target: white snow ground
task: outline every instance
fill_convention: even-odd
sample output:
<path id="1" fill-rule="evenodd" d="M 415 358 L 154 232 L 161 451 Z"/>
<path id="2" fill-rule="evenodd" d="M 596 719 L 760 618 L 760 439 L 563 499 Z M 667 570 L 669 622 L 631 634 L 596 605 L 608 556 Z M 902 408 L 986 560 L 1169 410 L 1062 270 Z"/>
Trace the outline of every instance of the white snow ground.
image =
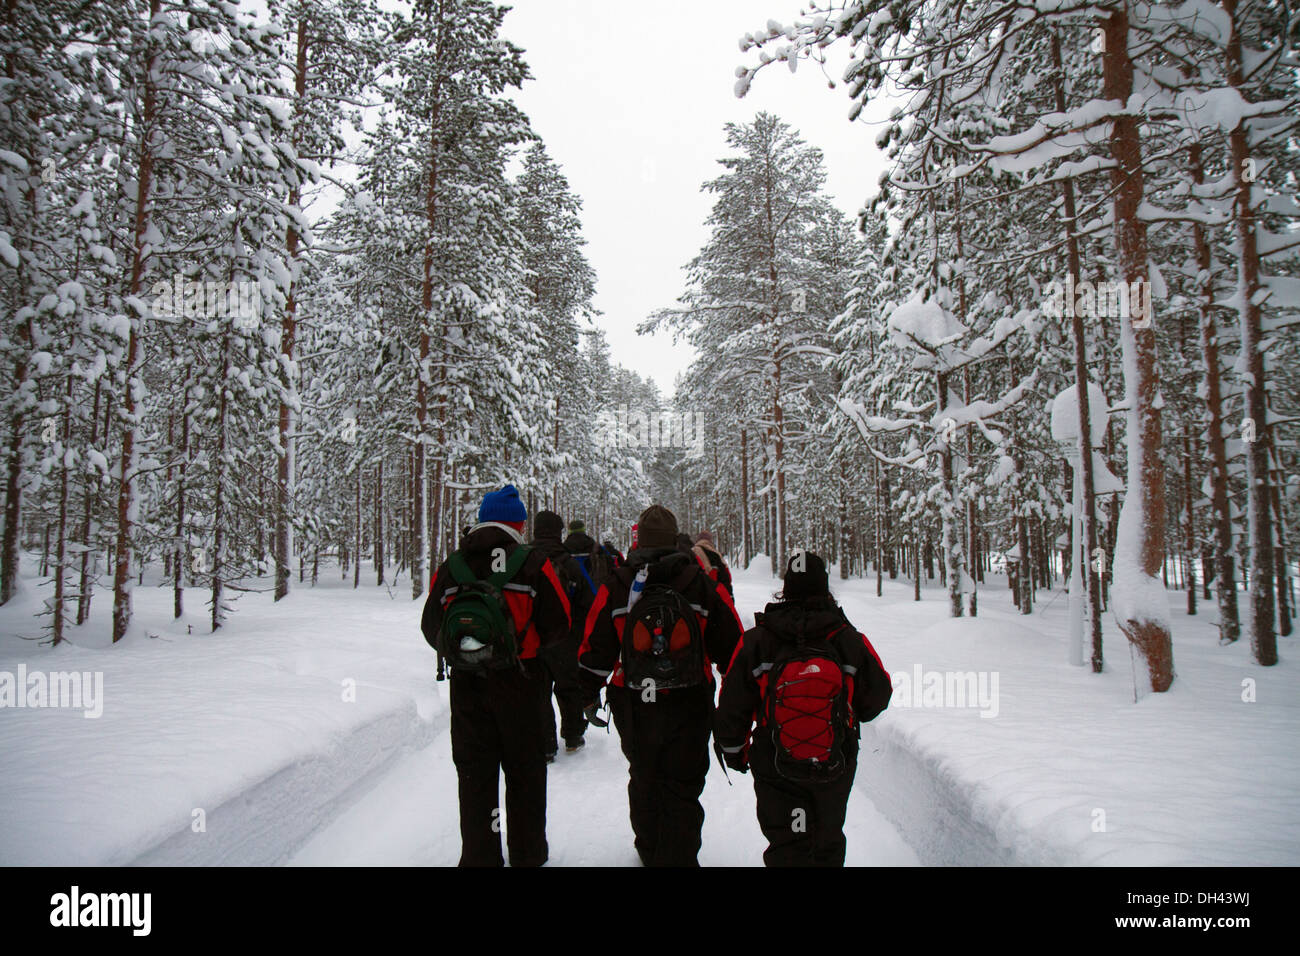
<path id="1" fill-rule="evenodd" d="M 207 634 L 201 593 L 187 591 L 188 616 L 170 621 L 170 591 L 146 586 L 136 590 L 136 628 L 118 647 L 105 647 L 110 594 L 97 592 L 90 625 L 71 631 L 73 644 L 55 649 L 34 642 L 43 623 L 34 617 L 47 590 L 28 577 L 25 592 L 0 611 L 0 671 L 100 671 L 104 681 L 103 715 L 89 720 L 77 709 L 0 707 L 0 864 L 453 864 L 459 852 L 455 786 L 441 685 L 433 683 L 434 655 L 421 638 L 407 578 L 391 591 L 365 584 L 355 592 L 335 568 L 276 606 L 267 594 L 245 594 L 222 632 Z M 894 674 L 978 672 L 997 680 L 996 708 L 945 706 L 902 706 L 904 691 L 868 731 L 848 823 L 849 863 L 865 865 L 1012 863 L 1295 865 L 1300 862 L 1300 751 L 1292 744 L 1300 703 L 1289 639 L 1280 639 L 1281 664 L 1268 670 L 1251 664 L 1247 643 L 1218 648 L 1211 601 L 1197 618 L 1185 617 L 1182 594 L 1170 592 L 1178 679 L 1169 694 L 1134 697 L 1128 651 L 1110 620 L 1106 626 L 1108 673 L 1098 676 L 1066 664 L 1065 597 L 1048 591 L 1033 617 L 1016 615 L 1003 583 L 986 585 L 976 621 L 946 619 L 946 591 L 927 587 L 919 604 L 901 579 L 878 598 L 871 579 L 831 585 Z M 591 729 L 585 750 L 559 757 L 549 776 L 548 829 L 552 865 L 636 865 L 626 804 L 626 767 L 615 735 Z M 751 778 L 733 774 L 730 788 L 715 762 L 706 785 L 703 865 L 758 865 L 764 845 L 754 817 Z M 778 584 L 756 568 L 737 576 L 738 602 L 746 625 Z M 1255 680 L 1255 702 L 1243 702 L 1242 680 Z"/>

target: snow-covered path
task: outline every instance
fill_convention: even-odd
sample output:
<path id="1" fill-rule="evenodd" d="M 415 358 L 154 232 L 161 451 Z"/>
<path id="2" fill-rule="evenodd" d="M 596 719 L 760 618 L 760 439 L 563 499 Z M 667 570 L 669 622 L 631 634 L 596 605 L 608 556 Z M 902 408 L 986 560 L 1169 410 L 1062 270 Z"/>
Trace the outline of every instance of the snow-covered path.
<path id="1" fill-rule="evenodd" d="M 459 852 L 455 773 L 446 732 L 434 744 L 405 759 L 375 782 L 372 789 L 306 843 L 290 862 L 295 865 L 455 865 Z M 548 836 L 551 866 L 639 866 L 633 846 L 626 797 L 627 766 L 615 735 L 591 729 L 587 747 L 573 755 L 561 753 L 548 776 Z M 734 786 L 729 788 L 716 764 L 711 769 L 702 799 L 706 813 L 700 862 L 704 865 L 759 865 L 765 844 L 755 820 L 752 781 L 748 775 L 730 775 Z M 848 863 L 856 865 L 916 865 L 916 856 L 863 794 L 854 792 L 848 813 Z"/>
<path id="2" fill-rule="evenodd" d="M 449 734 L 444 730 L 433 744 L 405 758 L 374 782 L 373 787 L 308 841 L 290 862 L 294 865 L 455 865 L 460 854 L 455 769 L 451 760 Z M 628 816 L 626 764 L 615 729 L 608 731 L 589 728 L 586 748 L 574 754 L 560 753 L 548 774 L 548 838 L 551 866 L 639 866 Z M 703 866 L 760 865 L 765 843 L 755 818 L 752 777 L 731 773 L 731 787 L 714 759 L 702 798 L 706 813 L 700 861 Z M 918 865 L 916 855 L 858 787 L 851 797 L 846 826 L 849 865 Z M 738 604 L 744 609 L 761 608 L 770 582 L 738 582 Z M 743 614 L 745 625 L 752 625 L 752 613 Z"/>

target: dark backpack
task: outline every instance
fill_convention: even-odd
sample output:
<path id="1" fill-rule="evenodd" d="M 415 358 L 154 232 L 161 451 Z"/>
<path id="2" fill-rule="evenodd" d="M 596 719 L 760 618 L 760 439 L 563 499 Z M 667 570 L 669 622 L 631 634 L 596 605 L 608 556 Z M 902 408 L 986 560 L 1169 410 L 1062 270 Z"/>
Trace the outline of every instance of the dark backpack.
<path id="1" fill-rule="evenodd" d="M 518 637 L 510 609 L 502 589 L 522 567 L 531 550 L 521 545 L 510 553 L 505 568 L 482 579 L 476 576 L 459 550 L 448 556 L 446 566 L 457 586 L 456 594 L 444 611 L 437 638 L 437 650 L 445 662 L 456 669 L 477 673 L 520 666 L 518 654 Z"/>
<path id="2" fill-rule="evenodd" d="M 767 679 L 764 702 L 767 726 L 772 736 L 776 769 L 783 778 L 800 783 L 826 783 L 838 779 L 845 770 L 844 737 L 852 723 L 842 658 L 832 640 L 845 629 L 841 628 L 824 639 L 787 639 L 780 644 Z"/>
<path id="3" fill-rule="evenodd" d="M 575 576 L 572 571 L 566 559 L 571 555 L 566 551 L 561 551 L 550 555 L 547 559 L 555 571 L 567 598 L 572 603 L 580 588 L 585 588 L 585 583 L 581 575 Z"/>
<path id="4" fill-rule="evenodd" d="M 586 587 L 594 597 L 597 594 L 600 586 L 606 581 L 609 575 L 609 570 L 607 559 L 597 545 L 587 554 L 574 554 L 573 556 L 578 565 L 583 577 L 582 585 Z"/>
<path id="5" fill-rule="evenodd" d="M 702 633 L 696 613 L 682 593 L 662 579 L 656 580 L 659 569 L 652 567 L 640 595 L 627 614 L 622 637 L 622 662 L 625 686 L 636 689 L 651 688 L 659 690 L 696 686 L 705 683 L 705 659 Z M 683 573 L 676 582 L 680 587 L 689 577 Z"/>

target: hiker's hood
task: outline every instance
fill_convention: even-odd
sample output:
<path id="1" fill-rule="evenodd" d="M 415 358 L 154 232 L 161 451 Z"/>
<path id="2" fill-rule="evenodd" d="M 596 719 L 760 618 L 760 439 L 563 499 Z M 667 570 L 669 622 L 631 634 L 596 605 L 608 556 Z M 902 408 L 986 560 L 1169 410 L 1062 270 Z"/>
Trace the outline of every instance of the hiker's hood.
<path id="1" fill-rule="evenodd" d="M 465 552 L 486 552 L 495 547 L 502 547 L 511 543 L 518 544 L 525 543 L 522 534 L 508 525 L 497 522 L 483 522 L 474 526 L 462 540 L 461 550 Z"/>
<path id="2" fill-rule="evenodd" d="M 824 637 L 848 623 L 842 609 L 836 605 L 821 602 L 786 601 L 777 603 L 769 603 L 757 618 L 756 623 L 779 636 L 791 639 L 802 637 Z"/>

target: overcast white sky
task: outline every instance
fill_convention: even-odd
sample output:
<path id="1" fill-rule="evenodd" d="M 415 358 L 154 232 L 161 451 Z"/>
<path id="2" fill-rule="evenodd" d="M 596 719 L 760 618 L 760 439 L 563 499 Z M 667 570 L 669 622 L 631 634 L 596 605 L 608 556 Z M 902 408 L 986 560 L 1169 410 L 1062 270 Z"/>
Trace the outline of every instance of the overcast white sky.
<path id="1" fill-rule="evenodd" d="M 762 109 L 777 114 L 825 153 L 829 194 L 851 218 L 875 188 L 884 160 L 874 146 L 875 126 L 847 121 L 850 102 L 840 78 L 845 52 L 826 71 L 838 84 L 832 91 L 818 65 L 804 60 L 793 75 L 779 62 L 761 71 L 744 100 L 734 97 L 735 66 L 756 60 L 738 49 L 739 36 L 763 27 L 769 18 L 787 23 L 800 13 L 796 0 L 515 0 L 502 33 L 524 49 L 534 78 L 515 97 L 584 204 L 583 219 L 588 256 L 598 276 L 596 301 L 615 361 L 654 378 L 666 396 L 672 391 L 674 377 L 691 363 L 691 350 L 683 343 L 674 346 L 670 335 L 637 336 L 636 325 L 656 308 L 671 305 L 683 289 L 683 267 L 707 240 L 706 218 L 712 201 L 699 187 L 721 171 L 716 161 L 726 153 L 722 129 L 725 122 L 749 122 Z"/>

